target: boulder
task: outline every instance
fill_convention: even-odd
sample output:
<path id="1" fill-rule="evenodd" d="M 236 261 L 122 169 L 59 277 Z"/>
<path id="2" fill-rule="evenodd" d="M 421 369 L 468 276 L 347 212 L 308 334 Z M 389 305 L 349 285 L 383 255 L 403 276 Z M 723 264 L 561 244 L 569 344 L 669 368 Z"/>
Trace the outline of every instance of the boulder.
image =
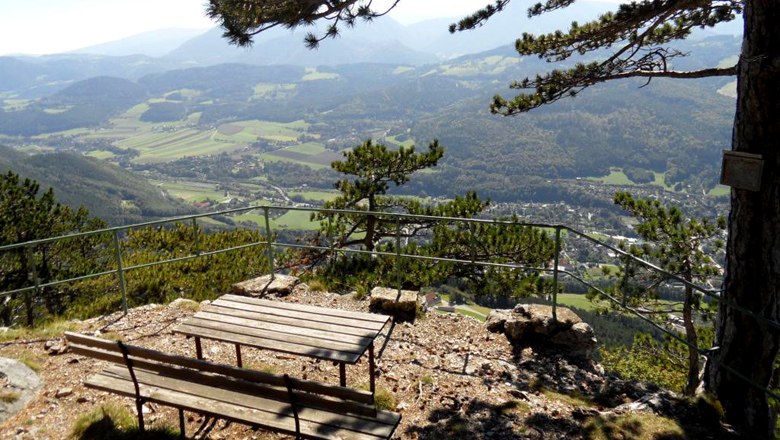
<path id="1" fill-rule="evenodd" d="M 3 398 L 0 401 L 0 423 L 4 421 L 25 407 L 28 402 L 33 398 L 42 385 L 42 381 L 39 375 L 28 367 L 20 362 L 16 360 L 5 358 L 0 358 L 0 390 Z"/>
<path id="2" fill-rule="evenodd" d="M 266 275 L 234 284 L 232 287 L 234 293 L 247 296 L 258 297 L 264 297 L 272 294 L 276 296 L 285 296 L 291 293 L 292 289 L 299 283 L 299 278 L 287 275 L 278 274 L 276 275 Z"/>
<path id="3" fill-rule="evenodd" d="M 499 333 L 504 333 L 513 345 L 520 348 L 530 347 L 537 351 L 546 351 L 553 350 L 569 357 L 581 359 L 592 359 L 596 346 L 596 339 L 592 328 L 567 307 L 557 307 L 557 321 L 552 320 L 552 306 L 533 304 L 519 304 L 512 310 L 494 310 L 488 317 L 486 324 L 488 331 Z"/>
<path id="4" fill-rule="evenodd" d="M 413 320 L 416 315 L 421 299 L 418 299 L 418 291 L 401 290 L 401 294 L 398 298 L 398 289 L 383 287 L 376 287 L 371 290 L 369 308 L 372 312 L 392 315 L 400 320 Z"/>

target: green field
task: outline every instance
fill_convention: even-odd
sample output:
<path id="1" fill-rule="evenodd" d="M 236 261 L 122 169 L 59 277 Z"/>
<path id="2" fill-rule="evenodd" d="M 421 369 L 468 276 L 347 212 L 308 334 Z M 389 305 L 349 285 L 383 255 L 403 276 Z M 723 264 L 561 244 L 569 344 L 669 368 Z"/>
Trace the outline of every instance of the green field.
<path id="1" fill-rule="evenodd" d="M 605 184 L 629 186 L 636 186 L 637 184 L 631 181 L 620 168 L 610 168 L 610 174 L 606 176 L 596 177 L 587 177 L 584 179 L 588 180 L 597 181 Z M 649 184 L 652 185 L 661 187 L 668 191 L 674 191 L 673 187 L 666 185 L 664 178 L 664 173 L 654 172 L 653 170 L 654 177 L 654 181 Z"/>
<path id="2" fill-rule="evenodd" d="M 327 201 L 332 200 L 338 197 L 338 193 L 334 192 L 318 191 L 291 191 L 287 193 L 290 197 L 298 195 L 302 196 L 304 199 L 308 200 Z"/>
<path id="3" fill-rule="evenodd" d="M 306 73 L 302 78 L 303 81 L 328 80 L 340 78 L 340 75 L 336 73 L 323 72 L 319 72 L 313 68 L 307 68 Z"/>
<path id="4" fill-rule="evenodd" d="M 726 196 L 730 195 L 730 187 L 723 185 L 717 185 L 707 194 L 714 196 Z"/>
<path id="5" fill-rule="evenodd" d="M 173 196 L 178 197 L 190 203 L 202 201 L 209 199 L 218 201 L 224 199 L 224 193 L 217 190 L 215 184 L 195 182 L 180 182 L 158 181 L 150 180 L 150 183 L 163 189 Z"/>
<path id="6" fill-rule="evenodd" d="M 303 211 L 290 211 L 277 218 L 272 218 L 269 222 L 272 229 L 314 230 L 319 229 L 319 223 L 310 221 L 310 213 Z M 239 215 L 234 217 L 235 221 L 245 221 L 252 222 L 260 226 L 265 226 L 265 219 L 262 213 L 256 211 L 252 211 L 248 213 Z"/>
<path id="7" fill-rule="evenodd" d="M 257 120 L 249 120 L 245 121 L 239 121 L 223 124 L 218 129 L 215 139 L 233 142 L 239 142 L 250 143 L 262 139 L 284 142 L 293 142 L 298 140 L 301 134 L 305 133 L 309 129 L 309 124 L 301 120 L 288 123 L 281 123 Z"/>
<path id="8" fill-rule="evenodd" d="M 593 302 L 587 299 L 584 294 L 572 294 L 562 293 L 557 295 L 557 300 L 558 304 L 577 308 L 588 311 L 592 311 L 596 310 L 600 306 L 605 304 L 600 301 Z"/>
<path id="9" fill-rule="evenodd" d="M 306 142 L 293 146 L 285 148 L 286 151 L 290 151 L 307 155 L 315 155 L 320 154 L 327 151 L 322 144 L 311 142 Z"/>

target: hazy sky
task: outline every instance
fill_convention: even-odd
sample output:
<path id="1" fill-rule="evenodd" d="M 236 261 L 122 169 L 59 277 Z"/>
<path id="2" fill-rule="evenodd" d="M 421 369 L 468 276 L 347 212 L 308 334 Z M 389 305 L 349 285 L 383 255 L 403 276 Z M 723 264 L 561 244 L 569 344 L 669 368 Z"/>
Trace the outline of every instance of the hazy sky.
<path id="1" fill-rule="evenodd" d="M 0 0 L 0 55 L 17 53 L 34 54 L 58 53 L 123 38 L 148 31 L 166 28 L 183 28 L 206 29 L 215 25 L 204 16 L 206 0 Z M 437 17 L 460 17 L 476 10 L 492 1 L 488 0 L 402 0 L 391 16 L 405 24 Z M 378 3 L 391 0 L 377 0 Z"/>

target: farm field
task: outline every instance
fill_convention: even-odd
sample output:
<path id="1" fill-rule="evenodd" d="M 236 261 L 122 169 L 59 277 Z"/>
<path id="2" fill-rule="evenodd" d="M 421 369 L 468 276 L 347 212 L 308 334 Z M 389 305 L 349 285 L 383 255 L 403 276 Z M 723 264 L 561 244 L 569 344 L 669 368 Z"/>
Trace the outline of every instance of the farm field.
<path id="1" fill-rule="evenodd" d="M 278 150 L 261 155 L 262 159 L 268 161 L 285 161 L 308 166 L 315 169 L 329 168 L 332 162 L 343 159 L 342 155 L 326 149 L 321 144 L 313 142 L 308 142 L 289 147 L 284 149 Z"/>
<path id="2" fill-rule="evenodd" d="M 586 177 L 585 179 L 612 185 L 634 186 L 638 185 L 630 180 L 620 168 L 610 168 L 610 174 L 606 176 L 596 177 Z M 648 184 L 661 187 L 668 191 L 674 191 L 674 188 L 667 185 L 664 180 L 664 173 L 654 172 L 654 181 Z"/>
<path id="3" fill-rule="evenodd" d="M 271 218 L 269 222 L 272 229 L 276 230 L 281 229 L 304 230 L 316 230 L 319 226 L 318 222 L 314 222 L 310 221 L 310 213 L 303 211 L 290 211 L 277 218 Z M 257 211 L 253 211 L 248 213 L 235 216 L 234 218 L 235 222 L 248 221 L 264 227 L 265 221 L 263 214 Z"/>
<path id="4" fill-rule="evenodd" d="M 318 191 L 289 191 L 288 196 L 292 197 L 296 196 L 300 196 L 307 200 L 326 201 L 332 200 L 338 197 L 338 193 L 334 192 Z"/>
<path id="5" fill-rule="evenodd" d="M 233 142 L 241 142 L 248 143 L 255 142 L 260 139 L 283 142 L 296 142 L 302 134 L 305 134 L 309 127 L 309 124 L 301 120 L 288 123 L 281 123 L 257 120 L 247 120 L 245 121 L 237 121 L 223 124 L 219 126 L 215 135 L 215 139 Z"/>
<path id="6" fill-rule="evenodd" d="M 216 200 L 220 200 L 224 199 L 224 192 L 216 190 L 216 185 L 211 183 L 189 182 L 182 181 L 180 182 L 160 181 L 150 180 L 149 182 L 165 190 L 171 195 L 182 199 L 190 203 L 202 201 L 207 199 Z"/>

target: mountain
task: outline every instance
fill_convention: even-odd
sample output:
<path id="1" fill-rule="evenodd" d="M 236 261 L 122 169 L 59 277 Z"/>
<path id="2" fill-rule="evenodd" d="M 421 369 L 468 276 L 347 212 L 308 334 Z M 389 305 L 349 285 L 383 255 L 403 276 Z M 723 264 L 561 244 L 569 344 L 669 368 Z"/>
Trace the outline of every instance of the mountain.
<path id="1" fill-rule="evenodd" d="M 21 108 L 3 112 L 0 121 L 0 132 L 11 135 L 29 136 L 44 133 L 48 133 L 83 127 L 95 127 L 113 115 L 143 101 L 147 93 L 143 86 L 125 79 L 109 77 L 96 77 L 74 83 L 53 95 L 33 102 Z"/>
<path id="2" fill-rule="evenodd" d="M 90 46 L 72 51 L 71 53 L 113 56 L 143 55 L 150 57 L 160 57 L 175 49 L 187 41 L 205 32 L 203 29 L 179 29 L 172 28 L 168 29 L 162 29 L 139 34 L 113 41 Z"/>
<path id="3" fill-rule="evenodd" d="M 0 57 L 0 96 L 9 97 L 16 99 L 35 99 L 45 97 L 62 90 L 75 82 L 102 76 L 110 76 L 128 79 L 136 79 L 151 73 L 166 71 L 185 66 L 169 59 L 150 58 L 142 55 L 135 55 L 119 57 L 83 54 L 60 54 L 36 57 Z"/>
<path id="4" fill-rule="evenodd" d="M 43 191 L 50 187 L 54 189 L 56 199 L 63 204 L 75 207 L 83 205 L 94 215 L 113 225 L 134 223 L 149 219 L 181 215 L 192 212 L 189 208 L 148 183 L 145 179 L 106 162 L 72 153 L 65 152 L 48 154 L 28 155 L 0 145 L 0 172 L 11 170 L 26 178 L 30 178 L 39 182 Z"/>
<path id="5" fill-rule="evenodd" d="M 230 45 L 222 36 L 223 31 L 219 28 L 215 28 L 186 42 L 168 54 L 166 58 L 191 65 L 207 66 L 223 63 L 239 63 L 265 65 L 287 65 L 310 66 L 364 63 L 410 64 L 415 65 L 431 62 L 436 58 L 431 54 L 409 48 L 393 36 L 404 34 L 404 29 L 398 23 L 388 19 L 362 24 L 358 27 L 345 31 L 340 37 L 325 42 L 316 50 L 307 49 L 303 43 L 306 33 L 313 30 L 302 28 L 292 31 L 281 29 L 272 29 L 257 36 L 252 46 L 248 48 L 241 48 Z"/>

